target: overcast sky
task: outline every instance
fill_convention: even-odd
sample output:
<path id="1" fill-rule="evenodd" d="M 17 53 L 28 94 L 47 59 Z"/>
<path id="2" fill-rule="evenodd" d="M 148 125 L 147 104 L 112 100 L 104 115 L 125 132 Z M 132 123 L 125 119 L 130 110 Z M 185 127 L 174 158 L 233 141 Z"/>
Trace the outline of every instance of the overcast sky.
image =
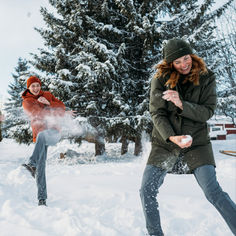
<path id="1" fill-rule="evenodd" d="M 30 58 L 29 53 L 37 51 L 37 48 L 43 47 L 43 41 L 39 33 L 33 29 L 36 27 L 40 27 L 44 25 L 42 17 L 39 11 L 41 6 L 48 6 L 48 0 L 0 0 L 0 83 L 1 81 L 0 90 L 0 104 L 7 95 L 8 85 L 12 80 L 13 82 L 12 73 L 14 72 L 14 68 L 17 66 L 18 58 Z"/>

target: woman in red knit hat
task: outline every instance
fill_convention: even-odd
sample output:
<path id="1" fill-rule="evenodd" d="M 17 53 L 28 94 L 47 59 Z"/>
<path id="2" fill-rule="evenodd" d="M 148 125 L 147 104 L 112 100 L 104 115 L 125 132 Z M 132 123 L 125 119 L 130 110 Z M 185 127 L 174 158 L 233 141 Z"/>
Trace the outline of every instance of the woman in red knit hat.
<path id="1" fill-rule="evenodd" d="M 56 98 L 48 91 L 41 91 L 41 82 L 39 78 L 35 76 L 30 76 L 27 81 L 27 89 L 23 92 L 22 97 L 23 101 L 22 103 L 24 110 L 29 117 L 31 121 L 31 126 L 33 134 L 33 142 L 36 142 L 35 147 L 33 153 L 30 157 L 28 163 L 22 165 L 33 175 L 31 176 L 36 177 L 36 181 L 38 190 L 38 205 L 46 205 L 47 193 L 46 184 L 45 167 L 47 155 L 47 147 L 56 144 L 61 138 L 59 125 L 57 121 L 58 116 L 63 116 L 65 113 L 65 107 L 64 103 Z M 73 115 L 73 112 L 69 111 L 67 112 Z"/>

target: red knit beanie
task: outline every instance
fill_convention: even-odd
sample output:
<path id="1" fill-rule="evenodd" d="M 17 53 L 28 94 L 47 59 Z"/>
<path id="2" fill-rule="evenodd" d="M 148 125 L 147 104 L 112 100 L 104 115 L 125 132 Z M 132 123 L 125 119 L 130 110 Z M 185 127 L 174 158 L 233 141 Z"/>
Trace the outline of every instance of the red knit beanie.
<path id="1" fill-rule="evenodd" d="M 40 79 L 35 76 L 30 76 L 27 80 L 27 88 L 29 88 L 32 83 L 38 82 L 40 85 L 41 87 L 41 83 Z"/>

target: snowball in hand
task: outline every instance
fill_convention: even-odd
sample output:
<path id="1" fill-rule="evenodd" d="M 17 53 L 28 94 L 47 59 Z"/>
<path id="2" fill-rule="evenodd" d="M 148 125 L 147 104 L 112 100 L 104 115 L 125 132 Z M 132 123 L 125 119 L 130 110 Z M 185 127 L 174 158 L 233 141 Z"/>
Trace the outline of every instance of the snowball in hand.
<path id="1" fill-rule="evenodd" d="M 184 144 L 190 141 L 191 139 L 192 141 L 192 137 L 190 135 L 186 135 L 186 138 L 182 138 L 181 141 L 182 144 Z"/>

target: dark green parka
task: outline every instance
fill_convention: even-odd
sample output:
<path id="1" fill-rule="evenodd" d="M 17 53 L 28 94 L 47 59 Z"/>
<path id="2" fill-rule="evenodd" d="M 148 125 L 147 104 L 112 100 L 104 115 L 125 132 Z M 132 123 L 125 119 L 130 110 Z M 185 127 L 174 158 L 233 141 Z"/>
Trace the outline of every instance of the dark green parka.
<path id="1" fill-rule="evenodd" d="M 147 164 L 152 164 L 167 170 L 169 172 L 173 172 L 173 168 L 178 161 L 180 156 L 184 157 L 180 163 L 184 164 L 185 173 L 191 173 L 196 168 L 206 164 L 215 166 L 214 157 L 207 126 L 207 120 L 213 116 L 216 105 L 216 86 L 214 73 L 208 70 L 208 73 L 200 75 L 199 85 L 195 85 L 190 82 L 184 93 L 178 83 L 174 89 L 178 92 L 183 105 L 183 110 L 181 110 L 170 101 L 167 101 L 162 98 L 163 92 L 167 89 L 165 85 L 169 77 L 153 78 L 151 84 L 150 102 L 149 107 L 153 122 L 154 125 L 152 133 L 152 149 Z M 191 147 L 182 149 L 177 145 L 168 140 L 168 137 L 177 135 L 191 135 L 193 139 Z"/>

